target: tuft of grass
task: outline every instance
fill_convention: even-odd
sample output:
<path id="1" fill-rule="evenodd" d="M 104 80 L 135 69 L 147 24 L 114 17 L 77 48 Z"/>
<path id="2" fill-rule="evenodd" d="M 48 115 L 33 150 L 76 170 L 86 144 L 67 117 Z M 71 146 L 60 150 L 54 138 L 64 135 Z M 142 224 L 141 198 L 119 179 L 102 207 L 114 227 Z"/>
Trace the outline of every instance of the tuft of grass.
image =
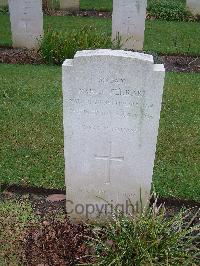
<path id="1" fill-rule="evenodd" d="M 69 33 L 61 32 L 50 30 L 46 33 L 41 43 L 40 48 L 41 54 L 45 62 L 50 64 L 54 64 L 61 65 L 66 58 L 73 58 L 76 52 L 80 50 L 94 49 L 101 48 L 112 48 L 112 44 L 110 36 L 104 33 L 100 33 L 96 28 L 90 27 L 85 27 L 78 31 L 73 31 Z"/>
<path id="2" fill-rule="evenodd" d="M 200 231 L 200 227 L 197 225 L 192 225 L 197 214 L 191 218 L 189 211 L 181 211 L 172 217 L 171 218 L 167 217 L 163 206 L 156 207 L 156 202 L 152 207 L 146 208 L 140 213 L 131 217 L 121 213 L 115 213 L 111 221 L 107 225 L 101 226 L 96 226 L 93 231 L 96 237 L 91 240 L 92 246 L 95 251 L 95 257 L 96 261 L 95 265 L 100 266 L 114 265 L 118 266 L 125 265 L 135 266 L 144 265 L 167 266 L 165 265 L 175 266 L 198 265 L 198 259 L 199 251 L 197 246 L 198 234 Z"/>
<path id="3" fill-rule="evenodd" d="M 37 219 L 33 213 L 30 203 L 26 201 L 20 201 L 10 200 L 5 202 L 1 202 L 0 207 L 0 243 L 1 241 L 0 250 L 0 265 L 10 265 L 15 266 L 21 265 L 21 259 L 23 251 L 22 243 L 25 232 L 29 224 L 37 223 Z"/>

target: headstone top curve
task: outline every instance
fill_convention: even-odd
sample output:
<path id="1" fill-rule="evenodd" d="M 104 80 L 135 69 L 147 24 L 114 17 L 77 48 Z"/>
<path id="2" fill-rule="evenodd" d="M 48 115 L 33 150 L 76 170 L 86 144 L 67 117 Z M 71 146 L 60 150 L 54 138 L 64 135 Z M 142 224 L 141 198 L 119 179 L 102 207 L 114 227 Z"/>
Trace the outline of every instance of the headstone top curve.
<path id="1" fill-rule="evenodd" d="M 87 57 L 104 56 L 120 57 L 136 59 L 138 60 L 145 61 L 152 63 L 154 63 L 153 57 L 152 55 L 136 52 L 120 50 L 102 49 L 99 49 L 95 50 L 85 50 L 79 51 L 75 54 L 74 58 Z"/>

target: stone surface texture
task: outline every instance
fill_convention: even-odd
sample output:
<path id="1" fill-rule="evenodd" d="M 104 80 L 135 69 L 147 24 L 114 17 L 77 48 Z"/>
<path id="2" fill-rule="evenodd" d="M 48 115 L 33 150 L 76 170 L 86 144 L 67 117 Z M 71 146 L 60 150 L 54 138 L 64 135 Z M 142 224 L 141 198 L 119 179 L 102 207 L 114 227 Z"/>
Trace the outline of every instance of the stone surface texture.
<path id="1" fill-rule="evenodd" d="M 30 49 L 39 47 L 39 42 L 43 35 L 43 19 L 42 4 L 42 0 L 9 0 L 9 7 L 11 26 L 13 47 L 26 48 Z"/>
<path id="2" fill-rule="evenodd" d="M 143 49 L 144 38 L 145 24 L 147 1 L 148 0 L 113 0 L 113 4 L 112 27 L 112 40 L 115 42 L 120 41 L 122 49 L 135 50 L 139 51 Z"/>
<path id="3" fill-rule="evenodd" d="M 190 11 L 191 11 L 193 15 L 200 15 L 200 0 L 187 0 L 187 5 Z"/>
<path id="4" fill-rule="evenodd" d="M 79 10 L 80 6 L 80 0 L 60 0 L 60 9 L 72 11 L 76 11 Z"/>
<path id="5" fill-rule="evenodd" d="M 133 204 L 137 205 L 142 197 L 143 204 L 148 199 L 151 187 L 152 178 L 161 106 L 165 72 L 163 65 L 154 64 L 152 55 L 150 55 L 119 50 L 89 50 L 76 53 L 74 59 L 66 60 L 63 65 L 63 71 L 64 137 L 65 146 L 64 150 L 66 169 L 66 188 L 67 210 L 73 219 L 81 219 L 98 217 L 101 209 L 103 215 L 109 212 L 107 203 L 111 203 L 115 206 L 120 203 L 124 210 L 127 206 L 127 200 L 130 199 Z"/>

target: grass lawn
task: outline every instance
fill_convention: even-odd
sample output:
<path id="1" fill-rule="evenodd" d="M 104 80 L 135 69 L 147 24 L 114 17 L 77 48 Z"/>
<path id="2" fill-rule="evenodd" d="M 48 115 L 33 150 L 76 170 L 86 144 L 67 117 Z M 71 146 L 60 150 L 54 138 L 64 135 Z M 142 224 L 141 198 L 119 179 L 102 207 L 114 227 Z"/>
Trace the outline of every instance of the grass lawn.
<path id="1" fill-rule="evenodd" d="M 111 0 L 80 0 L 80 9 L 85 10 L 92 10 L 92 9 L 100 11 L 112 11 L 113 1 Z"/>
<path id="2" fill-rule="evenodd" d="M 12 44 L 11 37 L 11 33 L 9 16 L 5 15 L 0 15 L 0 26 L 1 24 L 0 31 L 0 45 L 10 45 Z"/>
<path id="3" fill-rule="evenodd" d="M 163 196 L 192 199 L 200 200 L 200 162 L 199 153 L 200 145 L 199 141 L 200 127 L 200 111 L 199 107 L 200 97 L 200 74 L 188 74 L 167 73 L 165 85 L 164 95 L 161 115 L 159 135 L 157 149 L 157 153 L 153 179 L 156 190 L 159 194 Z"/>
<path id="4" fill-rule="evenodd" d="M 0 177 L 1 183 L 13 183 L 25 185 L 40 186 L 48 188 L 64 188 L 63 132 L 62 125 L 62 104 L 61 81 L 61 67 L 21 65 L 10 65 L 2 64 L 0 67 L 0 82 L 1 86 L 0 95 L 0 125 L 1 150 L 0 159 Z M 199 192 L 200 188 L 200 165 L 198 157 L 198 138 L 200 121 L 199 120 L 200 114 L 198 98 L 200 95 L 199 90 L 200 78 L 200 74 L 184 74 L 168 73 L 166 79 L 158 145 L 157 150 L 157 156 L 154 173 L 154 185 L 158 194 L 164 197 L 171 196 L 188 199 L 200 200 Z"/>
<path id="5" fill-rule="evenodd" d="M 63 152 L 62 110 L 61 75 L 60 68 L 55 67 L 37 66 L 22 66 L 0 65 L 0 78 L 1 90 L 0 103 L 1 115 L 0 122 L 1 126 L 0 131 L 1 138 L 0 178 L 1 182 L 14 183 L 47 187 L 64 187 L 63 169 L 64 165 Z"/>
<path id="6" fill-rule="evenodd" d="M 155 20 L 157 21 L 146 21 L 146 27 L 144 49 L 147 51 L 152 51 L 163 54 L 174 54 L 172 53 L 185 54 L 183 53 L 194 55 L 200 54 L 200 47 L 199 43 L 200 29 L 199 23 L 191 22 L 171 22 L 161 21 Z M 69 31 L 73 30 L 80 29 L 84 26 L 94 26 L 100 31 L 106 32 L 111 36 L 111 19 L 92 18 L 84 17 L 54 17 L 44 16 L 44 27 L 45 31 L 50 28 L 61 31 Z M 0 45 L 11 45 L 11 34 L 10 29 L 9 16 L 5 15 L 0 15 L 0 25 L 4 25 L 0 29 Z"/>

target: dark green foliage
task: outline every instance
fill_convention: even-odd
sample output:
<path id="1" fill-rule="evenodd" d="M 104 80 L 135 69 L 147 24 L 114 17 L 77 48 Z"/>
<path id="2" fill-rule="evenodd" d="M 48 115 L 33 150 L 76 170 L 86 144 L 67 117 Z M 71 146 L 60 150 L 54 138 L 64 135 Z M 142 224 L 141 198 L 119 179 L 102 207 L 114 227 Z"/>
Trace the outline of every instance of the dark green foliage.
<path id="1" fill-rule="evenodd" d="M 186 9 L 186 5 L 180 1 L 170 0 L 151 0 L 149 3 L 148 7 L 148 11 L 151 17 L 153 17 L 156 19 L 164 20 L 169 21 L 188 21 L 191 17 L 192 16 L 190 12 Z"/>
<path id="2" fill-rule="evenodd" d="M 73 58 L 77 50 L 95 49 L 102 48 L 112 48 L 112 44 L 110 36 L 105 33 L 102 33 L 96 30 L 96 28 L 90 27 L 85 27 L 80 30 L 73 31 L 66 33 L 62 31 L 58 32 L 59 31 L 50 30 L 46 33 L 41 43 L 40 50 L 43 58 L 47 63 L 61 65 L 66 58 Z"/>
<path id="3" fill-rule="evenodd" d="M 199 231 L 199 227 L 192 224 L 197 214 L 194 217 L 191 213 L 182 211 L 171 218 L 167 218 L 163 205 L 157 208 L 155 204 L 153 207 L 145 209 L 142 213 L 131 217 L 126 216 L 119 213 L 115 215 L 110 223 L 102 228 L 102 226 L 96 227 L 94 230 L 96 236 L 92 242 L 92 246 L 96 252 L 96 265 L 101 266 L 113 265 L 118 266 L 123 266 L 127 265 L 132 266 L 146 266 L 150 265 L 159 266 L 167 266 L 165 265 L 175 266 L 198 265 L 198 260 L 197 235 Z"/>
<path id="4" fill-rule="evenodd" d="M 0 15 L 4 14 L 8 14 L 9 12 L 8 7 L 6 6 L 4 7 L 0 7 Z"/>

